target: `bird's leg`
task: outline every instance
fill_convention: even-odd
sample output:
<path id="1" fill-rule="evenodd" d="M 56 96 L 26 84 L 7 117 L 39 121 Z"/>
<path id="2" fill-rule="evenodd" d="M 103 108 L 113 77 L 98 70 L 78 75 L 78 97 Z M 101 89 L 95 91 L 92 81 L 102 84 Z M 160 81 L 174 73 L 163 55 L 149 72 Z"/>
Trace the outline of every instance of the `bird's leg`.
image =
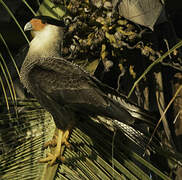
<path id="1" fill-rule="evenodd" d="M 67 148 L 71 146 L 69 142 L 68 141 L 69 134 L 71 129 L 69 128 L 66 130 L 62 130 L 58 129 L 58 133 L 57 137 L 53 137 L 53 144 L 56 145 L 55 149 L 54 154 L 50 153 L 47 154 L 49 155 L 45 158 L 39 160 L 39 162 L 43 163 L 50 162 L 48 163 L 52 166 L 55 162 L 58 159 L 62 161 L 62 162 L 64 161 L 64 157 L 61 155 L 62 149 L 62 144 L 65 144 Z M 47 144 L 47 146 L 51 145 L 52 147 L 52 143 L 50 140 Z"/>
<path id="2" fill-rule="evenodd" d="M 52 147 L 56 147 L 57 143 L 58 139 L 57 141 L 58 137 L 57 133 L 56 131 L 52 139 L 52 140 L 49 141 L 44 144 L 44 148 Z M 69 134 L 71 130 L 72 129 L 67 129 L 64 133 L 64 137 L 62 139 L 62 144 L 63 144 L 68 148 L 72 147 L 71 146 L 71 145 L 68 141 Z"/>

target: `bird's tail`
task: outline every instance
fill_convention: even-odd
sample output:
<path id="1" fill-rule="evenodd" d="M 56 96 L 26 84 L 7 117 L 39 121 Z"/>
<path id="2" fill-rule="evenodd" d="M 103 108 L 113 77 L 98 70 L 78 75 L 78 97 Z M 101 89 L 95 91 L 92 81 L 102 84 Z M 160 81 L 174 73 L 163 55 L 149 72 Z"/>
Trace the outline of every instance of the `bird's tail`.
<path id="1" fill-rule="evenodd" d="M 100 82 L 100 80 L 98 83 L 98 80 L 94 78 L 91 79 L 97 84 L 97 85 L 102 92 L 106 94 L 105 99 L 106 99 L 111 102 L 111 106 L 113 106 L 116 111 L 115 113 L 116 113 L 118 109 L 122 110 L 127 117 L 127 115 L 126 111 L 134 118 L 141 120 L 149 124 L 154 125 L 155 121 L 156 123 L 156 118 L 154 114 L 147 111 L 133 103 L 128 100 L 126 96 L 117 91 L 109 86 Z M 128 117 L 128 121 L 126 120 L 124 121 L 130 122 L 127 124 L 132 124 L 132 122 L 131 118 Z"/>
<path id="2" fill-rule="evenodd" d="M 100 116 L 98 116 L 94 119 L 96 120 L 100 122 L 100 123 L 104 125 L 109 129 L 113 131 L 117 130 L 121 131 L 124 135 L 134 143 L 136 144 L 144 150 L 145 150 L 146 147 L 149 141 L 150 137 L 145 133 L 135 128 L 120 121 L 106 117 Z M 154 136 L 154 138 L 151 143 L 149 148 L 151 149 L 149 150 L 155 151 L 157 144 L 159 144 L 159 142 Z"/>
<path id="3" fill-rule="evenodd" d="M 156 117 L 154 114 L 154 113 L 149 112 L 133 103 L 129 102 L 125 96 L 121 96 L 121 95 L 119 96 L 111 94 L 107 94 L 109 95 L 107 96 L 115 101 L 117 106 L 119 105 L 120 107 L 121 108 L 126 110 L 132 117 L 145 122 L 148 124 L 154 125 L 156 121 L 157 118 Z"/>
<path id="4" fill-rule="evenodd" d="M 117 120 L 106 117 L 100 116 L 95 117 L 97 118 L 91 118 L 104 125 L 109 129 L 113 131 L 119 130 L 120 131 L 132 142 L 140 147 L 143 151 L 144 152 L 146 152 L 146 146 L 149 151 L 154 153 L 158 153 L 166 158 L 170 159 L 181 166 L 182 166 L 182 160 L 178 157 L 181 157 L 181 155 L 173 149 L 168 146 L 164 144 L 163 144 L 161 140 L 155 137 L 154 136 L 149 146 L 148 147 L 149 138 L 150 140 L 150 135 L 145 133 L 144 132 L 137 129 L 133 126 L 131 126 Z"/>

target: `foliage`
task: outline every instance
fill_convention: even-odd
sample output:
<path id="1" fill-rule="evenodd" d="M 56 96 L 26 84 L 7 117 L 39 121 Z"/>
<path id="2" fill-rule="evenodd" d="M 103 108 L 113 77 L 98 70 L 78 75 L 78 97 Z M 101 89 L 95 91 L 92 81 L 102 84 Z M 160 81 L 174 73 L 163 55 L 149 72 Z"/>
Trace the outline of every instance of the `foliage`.
<path id="1" fill-rule="evenodd" d="M 58 179 L 150 179 L 149 174 L 154 178 L 157 176 L 163 179 L 169 179 L 169 170 L 162 169 L 154 167 L 154 162 L 149 161 L 149 156 L 142 158 L 143 149 L 129 141 L 121 132 L 117 133 L 115 138 L 113 133 L 105 127 L 97 122 L 90 120 L 90 117 L 84 117 L 90 121 L 79 122 L 77 126 L 71 134 L 70 141 L 74 148 L 73 150 L 65 149 L 64 155 L 67 161 L 51 168 L 46 165 L 37 163 L 37 160 L 45 154 L 43 147 L 44 142 L 50 139 L 53 134 L 55 127 L 50 114 L 43 110 L 34 99 L 17 99 L 11 76 L 6 67 L 6 57 L 0 54 L 2 59 L 1 68 L 5 78 L 0 77 L 0 81 L 3 89 L 3 96 L 6 102 L 1 98 L 0 103 L 2 114 L 0 117 L 0 141 L 1 145 L 0 162 L 0 179 L 31 179 L 40 179 L 44 179 L 48 177 Z M 144 84 L 147 88 L 147 75 L 156 64 L 160 63 L 171 53 L 182 44 L 181 42 L 162 56 L 160 55 L 165 52 L 156 50 L 154 46 L 155 42 L 142 38 L 148 33 L 152 33 L 148 29 L 137 26 L 117 14 L 113 14 L 110 1 L 103 1 L 99 7 L 92 1 L 85 0 L 53 1 L 45 0 L 40 4 L 38 14 L 48 15 L 59 19 L 64 15 L 65 19 L 69 21 L 69 28 L 65 35 L 65 40 L 61 52 L 63 57 L 80 65 L 106 83 L 121 91 L 125 91 L 126 95 L 130 90 L 129 97 L 134 89 L 139 87 L 139 82 Z M 23 31 L 22 27 L 18 22 L 15 16 L 4 0 L 0 0 L 0 3 L 15 22 L 27 42 L 30 42 Z M 18 74 L 19 72 L 11 51 L 2 34 L 0 36 L 2 41 L 5 46 Z M 181 155 L 172 150 L 173 159 L 172 164 L 180 163 Z M 171 152 L 161 148 L 157 153 L 171 157 Z M 34 16 L 36 11 L 24 0 L 22 2 L 26 5 Z M 129 82 L 127 87 L 123 87 L 123 80 L 126 76 Z M 4 87 L 5 81 L 8 85 L 8 89 Z M 10 98 L 8 98 L 8 90 L 10 93 Z M 142 64 L 144 67 L 139 66 L 136 64 Z"/>

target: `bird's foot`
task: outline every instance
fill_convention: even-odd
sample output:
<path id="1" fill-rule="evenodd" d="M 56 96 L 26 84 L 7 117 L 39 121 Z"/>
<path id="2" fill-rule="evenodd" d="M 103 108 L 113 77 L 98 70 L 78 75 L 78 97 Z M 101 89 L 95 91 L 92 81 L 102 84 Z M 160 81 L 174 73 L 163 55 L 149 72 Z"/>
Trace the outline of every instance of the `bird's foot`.
<path id="1" fill-rule="evenodd" d="M 52 147 L 56 147 L 57 145 L 58 139 L 58 135 L 55 134 L 52 139 L 52 140 L 49 141 L 44 144 L 44 148 Z M 69 130 L 65 130 L 67 131 L 63 132 L 63 136 L 61 144 L 63 144 L 68 148 L 72 147 L 71 146 L 71 145 L 68 141 L 69 134 Z"/>
<path id="2" fill-rule="evenodd" d="M 47 163 L 48 161 L 48 163 L 51 167 L 54 163 L 55 165 L 56 160 L 60 160 L 62 162 L 66 161 L 65 160 L 65 159 L 62 155 L 61 157 L 61 153 L 55 154 L 54 155 L 50 153 L 48 153 L 46 158 L 43 158 L 38 161 L 41 163 Z"/>
<path id="3" fill-rule="evenodd" d="M 52 153 L 48 153 L 46 158 L 40 159 L 39 161 L 40 163 L 44 163 L 48 162 L 51 167 L 56 161 L 57 160 L 61 160 L 59 161 L 64 162 L 65 158 L 62 155 L 62 144 L 63 144 L 68 148 L 72 147 L 71 146 L 71 145 L 68 141 L 68 139 L 70 131 L 69 129 L 65 131 L 58 129 L 58 135 L 54 135 L 52 140 L 47 142 L 48 143 L 45 143 L 44 147 L 55 147 L 55 151 Z"/>

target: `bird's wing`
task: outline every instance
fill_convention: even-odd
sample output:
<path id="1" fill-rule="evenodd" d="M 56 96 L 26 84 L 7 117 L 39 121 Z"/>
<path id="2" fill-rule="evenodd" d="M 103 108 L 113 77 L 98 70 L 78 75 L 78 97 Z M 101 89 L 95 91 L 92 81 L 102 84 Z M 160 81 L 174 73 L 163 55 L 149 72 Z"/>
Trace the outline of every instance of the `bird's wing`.
<path id="1" fill-rule="evenodd" d="M 118 119 L 120 121 L 129 124 L 133 123 L 134 121 L 133 117 L 139 119 L 143 120 L 147 122 L 153 121 L 153 116 L 146 111 L 136 105 L 129 102 L 124 95 L 122 95 L 113 89 L 108 86 L 103 84 L 98 80 L 85 71 L 80 67 L 63 59 L 59 58 L 46 58 L 38 60 L 39 61 L 29 74 L 29 80 L 33 86 L 38 86 L 38 89 L 41 89 L 55 101 L 62 106 L 67 105 L 71 108 L 75 110 L 74 108 L 81 110 L 83 112 L 96 114 L 108 116 L 112 118 Z M 33 90 L 36 88 L 32 88 Z"/>
<path id="2" fill-rule="evenodd" d="M 32 69 L 29 73 L 28 80 L 31 86 L 31 90 L 30 90 L 43 106 L 46 107 L 51 114 L 53 110 L 50 110 L 48 102 L 41 103 L 39 92 L 44 92 L 44 96 L 46 95 L 51 100 L 56 102 L 59 106 L 68 108 L 70 110 L 81 112 L 85 113 L 102 115 L 117 119 L 125 123 L 130 124 L 134 122 L 132 116 L 122 107 L 117 102 L 115 105 L 115 101 L 110 98 L 101 90 L 99 88 L 92 77 L 86 72 L 79 67 L 69 62 L 67 62 L 63 59 L 50 58 L 46 59 L 41 59 Z M 48 107 L 45 106 L 46 103 Z"/>
<path id="3" fill-rule="evenodd" d="M 31 91 L 34 91 L 35 86 L 41 90 L 42 90 L 48 95 L 61 105 L 72 104 L 83 104 L 81 103 L 88 104 L 94 104 L 102 107 L 107 106 L 107 104 L 105 100 L 99 94 L 96 89 L 93 88 L 89 85 L 87 77 L 85 77 L 80 74 L 79 75 L 73 72 L 71 73 L 67 72 L 66 74 L 60 71 L 60 73 L 53 70 L 45 69 L 41 66 L 35 66 L 31 71 L 29 74 L 29 80 L 32 86 Z"/>
<path id="4" fill-rule="evenodd" d="M 135 118 L 143 121 L 148 123 L 149 124 L 154 125 L 155 121 L 156 123 L 156 118 L 155 114 L 148 111 L 142 108 L 128 100 L 126 96 L 125 95 L 120 93 L 114 89 L 105 84 L 102 83 L 96 79 L 97 78 L 92 77 L 92 80 L 95 81 L 95 82 L 100 90 L 105 92 L 109 98 L 114 100 L 114 101 L 118 102 L 120 106 L 129 112 L 131 116 Z"/>
<path id="5" fill-rule="evenodd" d="M 72 117 L 74 111 L 71 109 L 74 105 L 82 107 L 83 106 L 88 106 L 88 104 L 99 104 L 102 108 L 106 105 L 104 100 L 100 97 L 99 97 L 95 91 L 84 86 L 84 81 L 80 83 L 78 77 L 70 77 L 69 72 L 65 75 L 64 73 L 59 73 L 48 68 L 47 66 L 45 70 L 43 63 L 42 65 L 35 65 L 33 69 L 29 72 L 28 79 L 30 86 L 30 92 L 34 95 L 41 105 L 43 107 L 47 109 L 52 115 L 56 124 L 56 126 L 62 128 L 60 129 L 66 128 L 69 123 L 73 120 Z"/>

